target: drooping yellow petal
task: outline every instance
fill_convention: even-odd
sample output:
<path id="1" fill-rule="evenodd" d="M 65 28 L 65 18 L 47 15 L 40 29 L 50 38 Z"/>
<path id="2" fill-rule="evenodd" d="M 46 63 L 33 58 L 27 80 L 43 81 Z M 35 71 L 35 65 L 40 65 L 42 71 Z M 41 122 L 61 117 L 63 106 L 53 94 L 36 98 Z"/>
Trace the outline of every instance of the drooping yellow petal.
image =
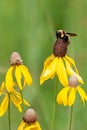
<path id="1" fill-rule="evenodd" d="M 54 59 L 55 57 L 53 54 L 47 58 L 44 63 L 44 67 L 43 71 L 45 71 L 45 70 L 50 64 Z"/>
<path id="2" fill-rule="evenodd" d="M 38 130 L 36 126 L 33 124 L 29 125 L 23 130 Z"/>
<path id="3" fill-rule="evenodd" d="M 68 96 L 68 92 L 70 88 L 68 87 L 66 87 L 62 89 L 57 96 L 57 103 L 61 105 L 62 104 L 65 106 L 69 105 L 68 104 L 67 100 L 68 102 L 67 98 Z"/>
<path id="4" fill-rule="evenodd" d="M 39 122 L 35 121 L 37 122 L 33 123 L 25 128 L 24 130 L 42 130 L 40 126 Z"/>
<path id="5" fill-rule="evenodd" d="M 13 88 L 14 85 L 12 73 L 14 69 L 14 66 L 11 66 L 8 70 L 6 74 L 5 82 L 5 86 L 6 86 L 8 92 L 11 92 Z"/>
<path id="6" fill-rule="evenodd" d="M 18 92 L 14 90 L 12 93 L 12 94 L 16 100 L 17 99 L 18 99 L 18 103 L 21 104 L 22 104 L 22 95 Z"/>
<path id="7" fill-rule="evenodd" d="M 76 88 L 83 102 L 84 102 L 85 99 L 87 102 L 86 93 L 80 86 L 77 86 Z"/>
<path id="8" fill-rule="evenodd" d="M 17 66 L 16 65 L 15 71 L 15 75 L 18 85 L 20 89 L 21 91 L 22 89 L 22 80 L 21 82 L 22 76 L 21 71 L 19 66 L 21 65 Z"/>
<path id="9" fill-rule="evenodd" d="M 21 105 L 22 101 L 20 101 L 20 98 L 16 98 L 16 96 L 11 94 L 10 99 L 11 97 L 11 100 L 20 112 L 22 112 L 22 110 Z"/>
<path id="10" fill-rule="evenodd" d="M 5 93 L 5 88 L 4 81 L 3 81 L 0 88 L 0 96 Z"/>
<path id="11" fill-rule="evenodd" d="M 28 106 L 30 106 L 30 104 L 24 99 L 23 98 L 23 103 Z"/>
<path id="12" fill-rule="evenodd" d="M 74 60 L 70 57 L 66 55 L 65 55 L 64 59 L 66 59 L 67 60 L 67 62 L 68 60 L 72 67 L 72 65 L 73 65 L 77 74 L 79 74 L 79 73 Z"/>
<path id="13" fill-rule="evenodd" d="M 72 68 L 69 62 L 67 62 L 69 61 L 65 59 L 66 67 L 67 72 L 69 76 L 75 75 L 78 79 L 79 82 L 83 84 L 84 84 L 83 80 L 80 75 L 77 74 Z"/>
<path id="14" fill-rule="evenodd" d="M 69 94 L 68 97 L 68 106 L 72 106 L 74 104 L 75 100 L 75 92 L 74 88 L 70 88 Z"/>
<path id="15" fill-rule="evenodd" d="M 18 99 L 20 97 L 21 99 L 21 96 L 19 92 L 17 92 L 14 88 L 11 93 L 17 97 L 18 95 Z"/>
<path id="16" fill-rule="evenodd" d="M 25 79 L 24 80 L 23 86 L 24 88 L 27 83 Z"/>
<path id="17" fill-rule="evenodd" d="M 40 77 L 40 84 L 41 84 L 46 80 L 50 78 L 55 74 L 57 63 L 57 56 L 46 68 L 45 70 L 44 68 Z"/>
<path id="18" fill-rule="evenodd" d="M 26 124 L 26 122 L 22 121 L 18 128 L 18 130 L 24 130 L 24 128 Z"/>
<path id="19" fill-rule="evenodd" d="M 0 106 L 0 116 L 3 116 L 5 113 L 8 107 L 8 105 L 9 99 L 7 94 L 6 94 Z"/>
<path id="20" fill-rule="evenodd" d="M 21 113 L 22 109 L 21 111 L 21 106 L 19 106 L 23 103 L 28 106 L 30 106 L 30 104 L 24 99 L 23 98 L 19 92 L 17 92 L 14 88 L 11 94 L 11 99 L 14 104 L 19 110 Z M 22 100 L 23 100 L 23 101 L 22 102 Z"/>
<path id="21" fill-rule="evenodd" d="M 57 65 L 56 69 L 58 69 L 56 71 L 59 79 L 62 85 L 67 86 L 68 84 L 68 79 L 65 66 L 63 62 L 63 60 L 60 56 L 60 58 L 57 58 Z"/>
<path id="22" fill-rule="evenodd" d="M 37 130 L 42 130 L 38 121 L 36 121 L 35 124 L 37 126 Z"/>
<path id="23" fill-rule="evenodd" d="M 54 59 L 55 57 L 53 54 L 51 55 L 45 60 L 44 65 L 43 72 L 42 72 L 43 74 L 46 69 Z M 52 77 L 51 75 L 51 79 L 53 79 L 55 75 L 55 72 Z"/>
<path id="24" fill-rule="evenodd" d="M 62 105 L 63 101 L 62 100 L 62 89 L 57 95 L 57 96 L 56 100 L 59 105 Z"/>
<path id="25" fill-rule="evenodd" d="M 32 78 L 29 72 L 27 67 L 23 65 L 21 65 L 19 66 L 22 73 L 24 77 L 24 80 L 26 80 L 26 82 L 30 87 L 32 83 Z"/>

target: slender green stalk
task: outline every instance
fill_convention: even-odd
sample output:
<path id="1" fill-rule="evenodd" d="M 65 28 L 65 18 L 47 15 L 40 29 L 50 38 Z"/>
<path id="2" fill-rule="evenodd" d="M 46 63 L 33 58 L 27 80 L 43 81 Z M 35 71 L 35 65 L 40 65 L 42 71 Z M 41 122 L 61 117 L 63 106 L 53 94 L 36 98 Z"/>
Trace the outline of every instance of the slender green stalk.
<path id="1" fill-rule="evenodd" d="M 8 120 L 9 124 L 8 122 L 9 126 L 9 130 L 11 130 L 11 119 L 10 115 L 11 117 L 10 112 L 10 94 L 8 94 L 9 98 L 8 111 Z"/>
<path id="2" fill-rule="evenodd" d="M 56 76 L 55 88 L 54 92 L 54 96 L 53 106 L 52 119 L 52 123 L 51 130 L 54 130 L 54 126 L 55 114 L 56 104 L 55 100 L 57 88 L 57 82 L 58 80 Z"/>
<path id="3" fill-rule="evenodd" d="M 20 91 L 22 102 L 23 104 L 23 94 L 21 89 Z"/>
<path id="4" fill-rule="evenodd" d="M 72 120 L 73 110 L 73 106 L 71 106 L 70 117 L 69 129 L 70 130 L 71 130 L 72 126 Z"/>
<path id="5" fill-rule="evenodd" d="M 22 103 L 22 110 L 24 110 L 23 107 L 23 94 L 21 89 L 20 91 Z"/>

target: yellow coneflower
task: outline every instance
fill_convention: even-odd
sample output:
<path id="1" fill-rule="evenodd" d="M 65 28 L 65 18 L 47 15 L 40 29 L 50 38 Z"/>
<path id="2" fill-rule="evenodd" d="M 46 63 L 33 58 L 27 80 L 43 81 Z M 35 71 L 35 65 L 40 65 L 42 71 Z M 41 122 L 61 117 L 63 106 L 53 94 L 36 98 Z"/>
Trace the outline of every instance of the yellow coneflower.
<path id="1" fill-rule="evenodd" d="M 65 106 L 72 106 L 74 103 L 76 99 L 76 93 L 78 92 L 82 101 L 82 102 L 87 101 L 87 99 L 86 92 L 82 89 L 84 88 L 81 88 L 78 84 L 78 80 L 76 76 L 74 75 L 70 77 L 67 85 L 58 93 L 57 98 L 57 103 L 61 105 L 63 104 Z"/>
<path id="2" fill-rule="evenodd" d="M 18 130 L 42 130 L 39 123 L 37 119 L 37 116 L 35 110 L 31 108 L 30 108 L 27 110 L 26 111 L 24 115 L 23 120 L 20 125 L 19 124 Z"/>
<path id="3" fill-rule="evenodd" d="M 21 91 L 24 85 L 25 87 L 25 84 L 28 84 L 30 86 L 32 83 L 32 78 L 27 67 L 24 65 L 23 66 L 23 61 L 20 56 L 17 52 L 13 52 L 11 55 L 10 60 L 10 65 L 11 65 L 6 74 L 5 82 L 8 92 L 10 92 L 14 83 L 13 80 L 14 80 L 14 76 Z"/>
<path id="4" fill-rule="evenodd" d="M 48 78 L 52 78 L 57 74 L 58 77 L 60 82 L 64 85 L 68 84 L 67 83 L 67 79 L 69 75 L 70 76 L 75 75 L 78 79 L 80 83 L 83 83 L 83 81 L 81 77 L 80 76 L 74 61 L 72 58 L 66 55 L 67 47 L 70 42 L 69 39 L 68 34 L 70 33 L 66 33 L 62 30 L 58 30 L 56 35 L 57 37 L 57 39 L 54 45 L 53 50 L 53 54 L 50 56 L 45 60 L 43 70 L 40 77 L 40 83 L 41 85 L 44 81 L 50 79 Z M 72 35 L 75 36 L 75 34 Z"/>

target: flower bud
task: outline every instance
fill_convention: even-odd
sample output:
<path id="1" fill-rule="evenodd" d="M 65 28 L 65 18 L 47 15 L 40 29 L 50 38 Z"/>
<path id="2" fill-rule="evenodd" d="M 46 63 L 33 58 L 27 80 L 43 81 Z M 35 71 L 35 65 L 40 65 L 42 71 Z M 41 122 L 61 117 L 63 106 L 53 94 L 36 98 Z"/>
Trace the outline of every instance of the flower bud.
<path id="1" fill-rule="evenodd" d="M 74 87 L 76 87 L 78 84 L 78 80 L 76 76 L 74 74 L 72 77 L 71 75 L 68 82 L 69 86 Z"/>
<path id="2" fill-rule="evenodd" d="M 15 52 L 13 52 L 10 57 L 10 65 L 13 66 L 11 65 L 15 66 L 13 65 L 19 65 L 23 63 L 23 59 L 22 61 L 20 54 L 19 56 L 19 53 Z"/>
<path id="3" fill-rule="evenodd" d="M 27 110 L 26 111 L 23 117 L 24 122 L 29 123 L 27 124 L 35 123 L 37 120 L 37 116 L 35 110 L 31 108 L 30 108 Z"/>

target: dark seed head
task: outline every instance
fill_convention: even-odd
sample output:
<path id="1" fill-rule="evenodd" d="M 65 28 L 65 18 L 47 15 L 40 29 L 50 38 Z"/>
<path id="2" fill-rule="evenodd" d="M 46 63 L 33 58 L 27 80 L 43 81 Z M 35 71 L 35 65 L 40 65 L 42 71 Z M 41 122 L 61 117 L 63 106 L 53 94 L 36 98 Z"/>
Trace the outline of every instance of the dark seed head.
<path id="1" fill-rule="evenodd" d="M 30 108 L 27 110 L 26 111 L 23 118 L 24 122 L 28 123 L 29 124 L 35 123 L 37 120 L 37 116 L 35 110 L 31 108 Z"/>
<path id="2" fill-rule="evenodd" d="M 19 53 L 15 52 L 13 52 L 10 57 L 10 65 L 13 66 L 11 65 L 15 66 L 13 65 L 19 65 L 23 63 L 23 59 L 22 61 L 20 54 L 19 56 Z"/>
<path id="3" fill-rule="evenodd" d="M 64 57 L 67 51 L 67 47 L 69 43 L 69 40 L 68 42 L 66 41 L 62 41 L 64 40 L 59 38 L 55 43 L 53 48 L 53 52 L 55 56 L 62 57 Z"/>
<path id="4" fill-rule="evenodd" d="M 68 82 L 69 86 L 74 87 L 76 87 L 78 84 L 78 80 L 76 76 L 74 74 L 72 77 L 71 75 Z"/>

